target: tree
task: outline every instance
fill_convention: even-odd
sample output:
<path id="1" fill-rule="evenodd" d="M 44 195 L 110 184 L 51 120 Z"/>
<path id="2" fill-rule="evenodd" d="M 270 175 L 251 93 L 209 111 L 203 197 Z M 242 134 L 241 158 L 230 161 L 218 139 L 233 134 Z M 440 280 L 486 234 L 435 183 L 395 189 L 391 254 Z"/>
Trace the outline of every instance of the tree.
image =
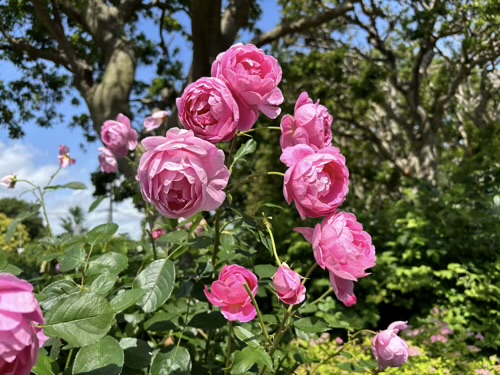
<path id="1" fill-rule="evenodd" d="M 67 234 L 76 235 L 81 235 L 87 233 L 87 228 L 85 225 L 85 216 L 82 207 L 77 205 L 69 208 L 69 215 L 60 219 L 61 226 Z"/>
<path id="2" fill-rule="evenodd" d="M 14 219 L 19 215 L 26 212 L 33 212 L 37 210 L 36 205 L 25 201 L 13 198 L 4 198 L 0 200 L 0 213 L 4 214 L 9 218 Z M 43 220 L 38 212 L 36 215 L 32 215 L 27 218 L 23 220 L 23 225 L 28 231 L 31 239 L 41 238 L 46 234 L 46 230 L 43 224 Z"/>

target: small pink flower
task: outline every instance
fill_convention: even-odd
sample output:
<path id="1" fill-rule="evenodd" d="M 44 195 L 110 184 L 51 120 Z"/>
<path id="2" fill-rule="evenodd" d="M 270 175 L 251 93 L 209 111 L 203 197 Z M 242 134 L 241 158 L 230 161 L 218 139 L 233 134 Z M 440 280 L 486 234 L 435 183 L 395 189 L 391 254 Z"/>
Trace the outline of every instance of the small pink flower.
<path id="1" fill-rule="evenodd" d="M 449 335 L 453 334 L 453 330 L 452 330 L 448 327 L 444 327 L 446 328 L 442 328 L 440 332 L 441 334 L 447 336 L 445 335 Z"/>
<path id="2" fill-rule="evenodd" d="M 409 349 L 408 353 L 409 357 L 417 357 L 422 355 L 422 352 L 420 348 L 414 346 L 410 346 Z"/>
<path id="3" fill-rule="evenodd" d="M 341 345 L 345 342 L 344 341 L 342 338 L 338 337 L 335 339 L 335 342 L 338 344 L 336 345 Z"/>
<path id="4" fill-rule="evenodd" d="M 399 331 L 404 329 L 407 327 L 406 322 L 398 321 L 389 325 L 388 329 L 380 332 L 372 339 L 372 351 L 381 370 L 384 370 L 388 367 L 400 367 L 408 361 L 409 349 L 407 343 L 397 335 Z"/>
<path id="5" fill-rule="evenodd" d="M 227 185 L 230 174 L 224 163 L 224 152 L 209 142 L 194 136 L 193 132 L 176 128 L 167 131 L 166 137 L 157 136 L 145 138 L 142 143 L 146 151 L 141 157 L 138 172 L 143 198 L 148 202 L 154 205 L 162 215 L 170 218 L 191 217 L 201 211 L 208 211 L 216 209 L 224 202 L 226 195 L 223 190 Z"/>
<path id="6" fill-rule="evenodd" d="M 108 174 L 113 173 L 117 173 L 118 171 L 118 163 L 116 158 L 114 154 L 107 148 L 105 147 L 97 149 L 102 153 L 98 156 L 98 159 L 101 167 L 101 171 Z"/>
<path id="7" fill-rule="evenodd" d="M 304 285 L 302 285 L 300 275 L 296 272 L 292 270 L 284 263 L 278 269 L 276 273 L 273 278 L 273 284 L 279 298 L 283 303 L 290 305 L 296 305 L 304 302 L 306 289 Z"/>
<path id="8" fill-rule="evenodd" d="M 129 118 L 123 114 L 119 114 L 116 121 L 114 120 L 109 120 L 105 121 L 101 130 L 101 138 L 103 142 L 116 157 L 120 158 L 126 156 L 129 150 L 133 150 L 137 147 L 138 135 L 135 129 L 133 129 Z"/>
<path id="9" fill-rule="evenodd" d="M 482 341 L 486 338 L 480 333 L 478 333 L 474 336 L 476 340 Z"/>
<path id="10" fill-rule="evenodd" d="M 12 174 L 4 176 L 0 180 L 0 185 L 6 186 L 9 189 L 14 189 L 15 186 L 17 182 L 17 178 L 16 174 Z"/>
<path id="11" fill-rule="evenodd" d="M 446 337 L 442 335 L 435 335 L 431 336 L 431 343 L 442 342 L 440 343 L 446 344 L 448 341 L 447 337 Z"/>
<path id="12" fill-rule="evenodd" d="M 493 375 L 489 370 L 483 369 L 476 369 L 475 372 L 478 375 Z"/>
<path id="13" fill-rule="evenodd" d="M 60 271 L 61 266 L 60 263 L 57 263 L 55 266 L 55 271 L 59 273 Z"/>
<path id="14" fill-rule="evenodd" d="M 183 93 L 182 97 L 178 98 L 176 102 L 180 119 L 185 128 L 192 131 L 197 136 L 212 143 L 226 142 L 234 138 L 240 118 L 239 108 L 231 92 L 223 81 L 217 78 L 210 77 L 208 78 L 204 77 L 187 86 Z"/>
<path id="15" fill-rule="evenodd" d="M 0 374 L 5 375 L 28 375 L 37 361 L 39 350 L 48 338 L 44 334 L 43 329 L 36 327 L 45 323 L 40 307 L 33 293 L 33 287 L 27 282 L 9 274 L 0 274 Z"/>
<path id="16" fill-rule="evenodd" d="M 158 229 L 154 229 L 151 234 L 153 238 L 155 241 L 166 234 L 165 230 L 161 228 L 156 228 Z"/>
<path id="17" fill-rule="evenodd" d="M 151 131 L 161 126 L 162 123 L 170 116 L 170 112 L 168 111 L 156 111 L 150 116 L 146 118 L 144 122 L 144 126 L 147 131 Z"/>
<path id="18" fill-rule="evenodd" d="M 332 133 L 331 128 L 333 119 L 326 108 L 318 102 L 314 103 L 309 97 L 306 91 L 299 96 L 295 106 L 294 117 L 290 115 L 285 115 L 282 119 L 281 123 L 282 133 L 280 140 L 282 150 L 298 144 L 305 144 L 311 146 L 315 151 L 331 145 L 332 137 Z"/>
<path id="19" fill-rule="evenodd" d="M 284 183 L 284 196 L 289 205 L 293 200 L 300 215 L 303 220 L 307 217 L 315 218 L 322 217 L 335 212 L 338 207 L 343 203 L 349 190 L 349 172 L 345 164 L 345 158 L 336 147 L 330 146 L 315 152 L 309 145 L 297 145 L 285 149 L 280 160 L 290 168 L 285 172 Z"/>
<path id="20" fill-rule="evenodd" d="M 275 58 L 265 54 L 262 50 L 251 44 L 244 45 L 240 43 L 232 46 L 225 52 L 218 55 L 212 66 L 212 76 L 224 80 L 238 103 L 240 119 L 237 130 L 244 131 L 250 130 L 257 120 L 260 111 L 270 118 L 275 119 L 281 112 L 280 106 L 284 100 L 281 90 L 277 87 L 282 77 L 282 70 Z"/>
<path id="21" fill-rule="evenodd" d="M 469 345 L 468 348 L 469 351 L 473 353 L 478 352 L 482 351 L 481 350 L 481 349 L 473 345 Z"/>
<path id="22" fill-rule="evenodd" d="M 69 156 L 70 150 L 68 147 L 64 145 L 60 145 L 58 158 L 59 162 L 61 168 L 66 168 L 71 165 L 73 165 L 76 163 L 76 159 L 72 158 Z"/>
<path id="23" fill-rule="evenodd" d="M 256 296 L 258 289 L 258 281 L 256 276 L 250 271 L 238 265 L 230 265 L 223 268 L 219 275 L 219 279 L 214 282 L 211 287 L 212 291 L 210 292 L 208 286 L 205 286 L 205 294 L 209 302 L 218 307 L 222 307 L 221 311 L 225 318 L 230 321 L 238 321 L 242 323 L 248 322 L 254 319 L 257 314 L 256 310 L 252 303 L 251 299 L 246 290 L 243 284 L 247 284 L 253 295 Z"/>
<path id="24" fill-rule="evenodd" d="M 207 221 L 203 218 L 199 223 L 195 229 L 194 232 L 195 235 L 198 236 L 205 231 L 208 225 Z M 182 224 L 188 219 L 181 217 L 178 220 L 179 225 L 176 227 L 179 229 L 191 230 L 193 223 L 194 222 L 187 222 L 186 224 Z"/>

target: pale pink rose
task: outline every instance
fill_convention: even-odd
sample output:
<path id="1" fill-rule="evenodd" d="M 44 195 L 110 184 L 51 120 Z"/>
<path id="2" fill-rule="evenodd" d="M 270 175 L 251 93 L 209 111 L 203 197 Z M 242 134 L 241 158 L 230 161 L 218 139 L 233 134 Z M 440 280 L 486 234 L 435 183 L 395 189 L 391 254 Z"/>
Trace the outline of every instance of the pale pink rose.
<path id="1" fill-rule="evenodd" d="M 316 104 L 309 97 L 307 92 L 303 92 L 299 97 L 295 105 L 294 116 L 289 115 L 285 115 L 282 119 L 281 123 L 282 133 L 280 140 L 281 148 L 284 149 L 299 144 L 305 144 L 311 146 L 315 151 L 331 145 L 332 139 L 332 133 L 331 129 L 333 118 L 328 112 L 327 108 L 319 104 L 319 100 Z"/>
<path id="2" fill-rule="evenodd" d="M 100 162 L 101 171 L 105 173 L 117 173 L 118 171 L 118 163 L 116 158 L 114 154 L 107 148 L 105 147 L 97 149 L 102 153 L 98 156 L 99 164 Z"/>
<path id="3" fill-rule="evenodd" d="M 218 307 L 222 307 L 221 311 L 225 318 L 230 321 L 238 321 L 242 323 L 248 322 L 254 319 L 257 314 L 250 297 L 244 286 L 246 283 L 254 296 L 258 293 L 258 281 L 256 276 L 250 271 L 238 265 L 225 266 L 220 273 L 219 278 L 212 284 L 210 293 L 208 286 L 205 286 L 205 294 L 209 302 Z"/>
<path id="4" fill-rule="evenodd" d="M 345 164 L 345 158 L 336 147 L 329 146 L 315 152 L 309 145 L 297 145 L 285 149 L 282 154 L 280 160 L 290 168 L 285 172 L 284 183 L 284 196 L 289 205 L 293 200 L 302 219 L 307 217 L 316 218 L 325 216 L 334 212 L 343 202 L 349 191 L 349 172 Z"/>
<path id="5" fill-rule="evenodd" d="M 61 168 L 66 168 L 71 165 L 73 165 L 76 163 L 76 159 L 70 157 L 69 152 L 70 154 L 70 150 L 67 146 L 63 145 L 60 145 L 59 150 L 59 154 L 58 158 L 59 162 Z"/>
<path id="6" fill-rule="evenodd" d="M 0 180 L 0 185 L 6 186 L 9 189 L 14 189 L 15 186 L 17 181 L 17 177 L 16 174 L 12 174 L 4 176 Z"/>
<path id="7" fill-rule="evenodd" d="M 409 351 L 407 343 L 397 335 L 399 331 L 406 328 L 406 322 L 397 321 L 389 325 L 388 329 L 380 332 L 372 339 L 372 351 L 381 370 L 384 370 L 388 367 L 400 367 L 408 361 Z"/>
<path id="8" fill-rule="evenodd" d="M 109 120 L 105 121 L 101 130 L 101 137 L 102 141 L 116 157 L 120 158 L 126 156 L 129 150 L 132 151 L 137 147 L 138 135 L 135 129 L 133 129 L 129 118 L 123 114 L 119 114 L 116 121 L 114 120 Z"/>
<path id="9" fill-rule="evenodd" d="M 265 54 L 262 50 L 251 44 L 244 45 L 240 43 L 233 46 L 225 52 L 218 55 L 212 66 L 212 76 L 224 80 L 238 103 L 240 119 L 237 130 L 244 131 L 250 130 L 257 120 L 260 111 L 270 118 L 275 119 L 281 112 L 280 106 L 284 100 L 281 90 L 277 87 L 282 77 L 282 70 L 275 58 Z"/>
<path id="10" fill-rule="evenodd" d="M 302 285 L 301 279 L 299 274 L 291 269 L 284 263 L 278 269 L 276 273 L 273 278 L 273 284 L 279 298 L 283 303 L 290 305 L 296 305 L 304 302 L 306 289 L 304 285 Z"/>
<path id="11" fill-rule="evenodd" d="M 162 123 L 170 116 L 170 112 L 168 111 L 156 111 L 150 116 L 146 118 L 144 122 L 144 126 L 147 131 L 151 131 L 161 126 Z"/>
<path id="12" fill-rule="evenodd" d="M 185 128 L 193 131 L 195 135 L 212 143 L 226 142 L 234 138 L 238 125 L 240 117 L 238 105 L 233 97 L 231 92 L 223 81 L 217 78 L 208 77 L 204 77 L 187 86 L 183 93 L 182 97 L 177 99 L 176 102 L 180 119 Z"/>
<path id="13" fill-rule="evenodd" d="M 224 163 L 224 152 L 209 142 L 194 136 L 193 132 L 176 128 L 167 131 L 166 137 L 157 136 L 146 138 L 141 142 L 146 151 L 141 157 L 138 172 L 142 195 L 145 200 L 155 206 L 162 215 L 170 218 L 191 217 L 201 211 L 208 211 L 217 209 L 224 201 L 226 196 L 223 190 L 227 185 L 230 174 Z"/>
<path id="14" fill-rule="evenodd" d="M 153 238 L 155 241 L 166 234 L 165 230 L 161 228 L 156 228 L 158 229 L 154 229 L 151 234 Z"/>
<path id="15" fill-rule="evenodd" d="M 431 342 L 433 343 L 440 342 L 444 344 L 446 344 L 448 341 L 447 337 L 446 337 L 442 335 L 434 335 L 432 336 L 431 337 Z"/>
<path id="16" fill-rule="evenodd" d="M 33 293 L 33 288 L 29 283 L 9 274 L 0 274 L 0 374 L 5 375 L 29 375 L 37 360 L 40 349 L 48 338 L 44 335 L 42 328 L 36 327 L 45 323 L 40 307 Z"/>

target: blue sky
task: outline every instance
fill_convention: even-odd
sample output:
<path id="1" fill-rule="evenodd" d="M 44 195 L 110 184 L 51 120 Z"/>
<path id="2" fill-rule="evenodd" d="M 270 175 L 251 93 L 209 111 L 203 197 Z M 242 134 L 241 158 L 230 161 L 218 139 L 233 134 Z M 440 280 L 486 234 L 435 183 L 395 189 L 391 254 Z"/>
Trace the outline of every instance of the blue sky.
<path id="1" fill-rule="evenodd" d="M 61 217 L 66 215 L 69 207 L 76 204 L 80 205 L 86 210 L 93 201 L 92 193 L 93 189 L 90 182 L 90 173 L 98 169 L 97 150 L 101 145 L 100 141 L 89 145 L 83 151 L 79 146 L 84 140 L 82 130 L 75 128 L 71 129 L 65 124 L 55 124 L 51 129 L 45 129 L 37 126 L 32 122 L 22 124 L 27 136 L 20 140 L 9 140 L 7 130 L 0 126 L 0 177 L 10 173 L 16 173 L 21 178 L 28 179 L 38 184 L 45 184 L 58 166 L 57 158 L 59 145 L 66 144 L 71 150 L 71 156 L 77 159 L 77 164 L 62 171 L 55 182 L 59 184 L 72 181 L 80 181 L 87 185 L 89 189 L 82 191 L 59 191 L 51 193 L 46 200 L 49 212 L 49 219 L 56 233 L 61 231 L 59 223 Z M 141 233 L 139 225 L 142 216 L 133 206 L 130 200 L 115 205 L 116 209 L 114 214 L 115 222 L 120 225 L 120 232 L 129 234 L 134 238 L 139 238 Z M 263 16 L 257 25 L 262 31 L 267 31 L 273 28 L 279 20 L 277 0 L 262 0 Z M 20 72 L 10 63 L 1 61 L 0 79 L 7 82 L 20 76 Z M 93 226 L 107 221 L 107 215 L 104 202 L 100 208 L 88 216 L 87 225 Z M 28 200 L 34 200 L 29 194 L 22 194 L 25 186 L 20 184 L 13 190 L 0 189 L 0 198 L 7 197 L 16 197 Z M 77 109 L 68 102 L 60 104 L 59 110 L 66 115 L 66 122 L 70 120 L 73 115 L 88 111 L 84 105 Z M 186 59 L 186 68 L 188 69 L 192 51 L 182 38 L 174 38 L 172 46 L 177 45 L 181 48 L 181 58 Z M 154 68 L 139 66 L 137 73 L 137 79 L 144 81 L 150 81 L 154 76 Z M 147 22 L 142 22 L 141 27 L 154 41 L 158 40 L 158 28 Z M 179 22 L 189 27 L 189 18 L 185 15 L 179 16 Z M 250 41 L 252 34 L 242 33 L 240 41 L 245 43 Z M 134 128 L 141 129 L 143 120 L 139 118 L 133 124 Z"/>

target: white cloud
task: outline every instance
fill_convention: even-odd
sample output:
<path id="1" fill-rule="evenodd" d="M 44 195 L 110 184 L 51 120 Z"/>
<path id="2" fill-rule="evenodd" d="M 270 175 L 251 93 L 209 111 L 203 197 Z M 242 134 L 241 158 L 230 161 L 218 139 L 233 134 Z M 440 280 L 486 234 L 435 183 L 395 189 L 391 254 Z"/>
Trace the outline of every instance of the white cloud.
<path id="1" fill-rule="evenodd" d="M 47 152 L 31 147 L 22 142 L 18 141 L 8 145 L 0 142 L 0 177 L 14 172 L 18 179 L 25 179 L 37 185 L 47 185 L 51 175 L 58 169 L 57 152 L 53 157 Z M 64 189 L 46 193 L 46 205 L 51 226 L 56 234 L 61 233 L 60 219 L 69 214 L 69 207 L 77 205 L 81 206 L 85 213 L 95 199 L 92 195 L 92 188 L 90 180 L 90 171 L 86 165 L 79 164 L 78 160 L 76 165 L 60 171 L 55 180 L 55 184 L 62 184 L 72 181 L 77 181 L 85 183 L 89 187 L 85 190 L 72 190 Z M 141 235 L 140 222 L 144 215 L 135 208 L 130 198 L 123 202 L 113 203 L 113 221 L 120 226 L 119 233 L 128 234 L 131 238 L 139 239 Z M 9 190 L 0 185 L 0 198 L 11 197 L 31 201 L 35 200 L 34 196 L 27 191 L 29 184 L 19 182 L 15 189 Z M 109 200 L 104 200 L 98 208 L 87 216 L 86 225 L 91 228 L 99 224 L 107 223 Z"/>

